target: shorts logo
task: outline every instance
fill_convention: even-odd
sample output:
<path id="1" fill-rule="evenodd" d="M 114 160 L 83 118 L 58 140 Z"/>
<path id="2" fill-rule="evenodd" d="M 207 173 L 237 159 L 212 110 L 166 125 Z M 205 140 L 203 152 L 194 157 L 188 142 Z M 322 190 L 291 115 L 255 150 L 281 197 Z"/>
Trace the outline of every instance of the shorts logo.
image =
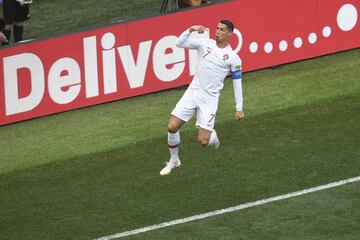
<path id="1" fill-rule="evenodd" d="M 210 114 L 211 116 L 210 120 L 208 122 L 207 126 L 212 126 L 211 122 L 214 120 L 215 116 L 215 114 Z"/>
<path id="2" fill-rule="evenodd" d="M 235 71 L 240 71 L 241 70 L 241 66 L 239 65 L 238 64 L 235 68 Z"/>

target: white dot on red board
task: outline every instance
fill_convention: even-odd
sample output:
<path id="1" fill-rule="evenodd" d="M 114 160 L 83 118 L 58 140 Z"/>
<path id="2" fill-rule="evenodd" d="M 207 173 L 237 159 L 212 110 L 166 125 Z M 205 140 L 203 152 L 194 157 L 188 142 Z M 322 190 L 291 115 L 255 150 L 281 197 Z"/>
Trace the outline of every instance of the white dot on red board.
<path id="1" fill-rule="evenodd" d="M 279 43 L 279 47 L 280 51 L 284 52 L 285 51 L 287 50 L 288 46 L 288 45 L 287 41 L 283 40 Z"/>
<path id="2" fill-rule="evenodd" d="M 303 42 L 301 38 L 299 37 L 298 37 L 294 39 L 294 47 L 296 48 L 300 48 L 302 46 Z"/>
<path id="3" fill-rule="evenodd" d="M 317 39 L 317 34 L 315 33 L 310 33 L 308 37 L 308 40 L 310 44 L 312 44 L 316 43 Z"/>
<path id="4" fill-rule="evenodd" d="M 267 53 L 271 53 L 273 49 L 273 44 L 271 42 L 267 42 L 264 46 L 264 51 Z"/>
<path id="5" fill-rule="evenodd" d="M 256 42 L 252 42 L 249 47 L 250 52 L 252 53 L 256 53 L 258 49 L 258 44 Z"/>
<path id="6" fill-rule="evenodd" d="M 115 37 L 113 33 L 109 33 L 109 32 L 105 34 L 104 34 L 101 40 L 101 43 L 104 50 L 109 50 L 114 47 L 115 43 Z"/>
<path id="7" fill-rule="evenodd" d="M 329 26 L 325 26 L 323 29 L 322 33 L 324 37 L 329 37 L 330 36 L 332 31 L 330 27 Z"/>
<path id="8" fill-rule="evenodd" d="M 357 10 L 354 5 L 350 4 L 344 4 L 339 10 L 337 16 L 337 23 L 340 29 L 344 31 L 349 31 L 353 29 L 357 22 L 358 15 Z"/>

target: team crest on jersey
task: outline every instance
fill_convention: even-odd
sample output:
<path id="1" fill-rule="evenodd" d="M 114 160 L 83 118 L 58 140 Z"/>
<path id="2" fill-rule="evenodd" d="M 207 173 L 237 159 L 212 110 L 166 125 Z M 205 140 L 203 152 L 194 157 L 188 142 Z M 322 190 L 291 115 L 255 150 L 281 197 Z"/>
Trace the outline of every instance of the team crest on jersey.
<path id="1" fill-rule="evenodd" d="M 229 55 L 228 54 L 224 54 L 223 56 L 223 60 L 226 61 L 228 58 L 229 60 Z"/>

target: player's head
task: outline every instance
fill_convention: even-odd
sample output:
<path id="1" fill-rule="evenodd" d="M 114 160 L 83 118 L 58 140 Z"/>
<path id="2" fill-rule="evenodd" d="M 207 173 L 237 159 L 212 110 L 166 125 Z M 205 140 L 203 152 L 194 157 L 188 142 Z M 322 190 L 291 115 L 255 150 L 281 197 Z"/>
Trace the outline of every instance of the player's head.
<path id="1" fill-rule="evenodd" d="M 219 22 L 225 25 L 226 25 L 227 29 L 232 32 L 233 32 L 234 28 L 234 24 L 229 20 L 222 20 Z"/>
<path id="2" fill-rule="evenodd" d="M 221 20 L 218 24 L 216 30 L 216 34 L 215 39 L 217 43 L 223 43 L 224 41 L 226 44 L 229 38 L 232 34 L 234 29 L 234 24 L 229 20 Z"/>

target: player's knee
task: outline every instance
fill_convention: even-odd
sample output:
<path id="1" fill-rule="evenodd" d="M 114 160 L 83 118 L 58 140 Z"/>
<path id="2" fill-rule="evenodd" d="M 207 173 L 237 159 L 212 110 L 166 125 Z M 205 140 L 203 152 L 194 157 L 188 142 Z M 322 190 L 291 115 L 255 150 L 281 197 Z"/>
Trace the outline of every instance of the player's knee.
<path id="1" fill-rule="evenodd" d="M 208 144 L 210 139 L 207 137 L 199 137 L 198 139 L 199 143 L 203 146 L 207 146 Z"/>
<path id="2" fill-rule="evenodd" d="M 167 127 L 168 131 L 168 132 L 172 133 L 176 133 L 179 129 L 178 128 L 175 124 L 169 123 Z"/>
<path id="3" fill-rule="evenodd" d="M 15 27 L 16 26 L 23 27 L 24 26 L 24 22 L 14 22 Z"/>
<path id="4" fill-rule="evenodd" d="M 4 28 L 6 30 L 12 30 L 13 26 L 13 24 L 6 24 Z"/>

